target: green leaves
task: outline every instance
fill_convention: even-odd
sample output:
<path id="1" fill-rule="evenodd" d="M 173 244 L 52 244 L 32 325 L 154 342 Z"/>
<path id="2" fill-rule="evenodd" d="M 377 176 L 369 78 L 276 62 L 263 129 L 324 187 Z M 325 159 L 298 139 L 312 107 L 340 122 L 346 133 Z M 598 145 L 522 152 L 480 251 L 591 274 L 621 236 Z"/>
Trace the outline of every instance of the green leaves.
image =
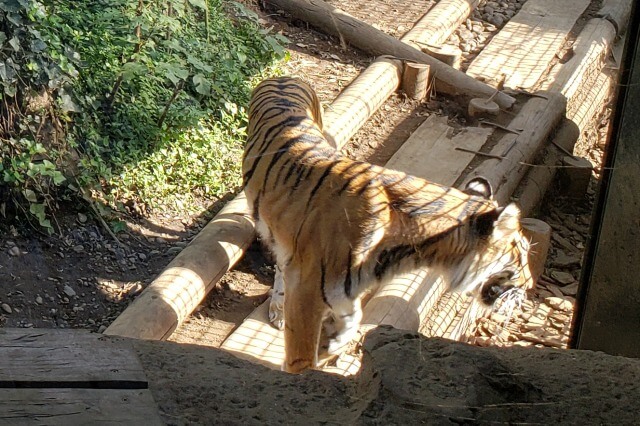
<path id="1" fill-rule="evenodd" d="M 60 189 L 79 190 L 64 177 L 65 166 L 73 164 L 74 180 L 102 191 L 114 207 L 130 199 L 142 204 L 160 205 L 200 195 L 219 196 L 239 184 L 239 161 L 246 123 L 245 106 L 254 82 L 272 71 L 276 62 L 285 57 L 282 37 L 259 27 L 257 14 L 237 3 L 236 8 L 241 19 L 231 18 L 226 14 L 227 3 L 222 0 L 198 0 L 159 2 L 139 2 L 135 0 L 84 1 L 0 0 L 0 45 L 4 54 L 0 59 L 0 97 L 15 103 L 28 97 L 15 94 L 45 94 L 43 105 L 20 120 L 13 133 L 0 141 L 0 187 L 1 195 L 9 193 L 11 200 L 20 203 L 45 227 L 50 228 L 47 218 L 55 207 L 55 199 Z M 39 130 L 53 128 L 61 122 L 65 133 L 47 134 Z M 25 105 L 16 105 L 22 115 Z M 0 206 L 9 200 L 0 198 Z"/>

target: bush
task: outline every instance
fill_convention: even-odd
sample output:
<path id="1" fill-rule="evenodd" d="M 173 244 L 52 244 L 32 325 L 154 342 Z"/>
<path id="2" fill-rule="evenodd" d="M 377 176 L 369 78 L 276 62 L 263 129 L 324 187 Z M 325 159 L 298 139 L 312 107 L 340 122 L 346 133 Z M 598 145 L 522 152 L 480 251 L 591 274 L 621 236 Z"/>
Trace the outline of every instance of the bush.
<path id="1" fill-rule="evenodd" d="M 45 215 L 55 207 L 62 187 L 75 191 L 85 187 L 114 207 L 126 202 L 155 206 L 165 206 L 177 201 L 183 204 L 198 196 L 216 197 L 237 187 L 240 155 L 246 121 L 244 106 L 256 80 L 274 72 L 278 60 L 284 57 L 283 37 L 260 28 L 256 16 L 237 3 L 228 11 L 221 0 L 155 1 L 133 0 L 60 1 L 0 0 L 2 27 L 0 38 L 4 45 L 0 74 L 4 91 L 1 121 L 3 159 L 0 170 L 3 174 L 0 201 L 31 212 L 45 228 L 52 228 Z"/>

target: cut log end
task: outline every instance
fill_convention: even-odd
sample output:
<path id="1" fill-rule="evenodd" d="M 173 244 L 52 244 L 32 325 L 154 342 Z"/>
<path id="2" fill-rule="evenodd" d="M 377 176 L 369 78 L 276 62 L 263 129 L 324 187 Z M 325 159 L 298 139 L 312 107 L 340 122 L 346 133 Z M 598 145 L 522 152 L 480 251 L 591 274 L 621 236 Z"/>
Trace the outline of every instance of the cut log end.
<path id="1" fill-rule="evenodd" d="M 500 110 L 499 106 L 496 103 L 489 99 L 477 98 L 473 98 L 469 103 L 468 109 L 468 113 L 470 117 L 478 117 L 490 115 L 494 116 L 499 114 Z"/>
<path id="2" fill-rule="evenodd" d="M 429 65 L 409 62 L 405 62 L 402 79 L 402 88 L 409 98 L 417 100 L 422 100 L 427 97 L 430 86 L 430 69 Z"/>

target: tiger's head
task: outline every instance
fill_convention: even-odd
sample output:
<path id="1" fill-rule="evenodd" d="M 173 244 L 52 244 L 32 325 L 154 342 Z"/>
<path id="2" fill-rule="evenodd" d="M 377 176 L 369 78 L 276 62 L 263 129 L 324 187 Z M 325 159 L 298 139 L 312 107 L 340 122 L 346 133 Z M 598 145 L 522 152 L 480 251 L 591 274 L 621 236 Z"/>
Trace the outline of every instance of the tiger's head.
<path id="1" fill-rule="evenodd" d="M 520 221 L 520 209 L 512 203 L 504 207 L 497 207 L 485 249 L 477 254 L 472 267 L 479 273 L 471 286 L 477 298 L 484 304 L 490 306 L 503 296 L 512 291 L 527 290 L 534 285 L 528 262 L 530 247 L 529 239 L 523 233 Z M 468 183 L 464 191 L 469 195 L 492 199 L 492 191 L 489 182 L 482 178 L 475 178 Z"/>

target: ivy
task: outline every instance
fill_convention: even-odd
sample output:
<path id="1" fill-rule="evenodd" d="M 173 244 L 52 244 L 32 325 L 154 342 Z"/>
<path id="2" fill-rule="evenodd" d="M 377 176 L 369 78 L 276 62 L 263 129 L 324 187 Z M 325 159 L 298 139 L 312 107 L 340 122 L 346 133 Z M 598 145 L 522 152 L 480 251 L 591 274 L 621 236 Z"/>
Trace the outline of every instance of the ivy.
<path id="1" fill-rule="evenodd" d="M 4 158 L 0 164 L 0 212 L 5 212 L 9 202 L 16 212 L 27 211 L 45 228 L 52 229 L 49 217 L 62 193 L 77 191 L 76 182 L 115 207 L 132 201 L 152 207 L 184 202 L 199 196 L 217 197 L 238 186 L 239 160 L 246 121 L 244 106 L 255 81 L 275 71 L 278 61 L 286 57 L 284 37 L 260 27 L 257 16 L 239 3 L 227 3 L 220 0 L 157 1 L 141 0 L 46 1 L 22 0 L 0 0 L 0 82 L 1 86 L 0 150 Z"/>

